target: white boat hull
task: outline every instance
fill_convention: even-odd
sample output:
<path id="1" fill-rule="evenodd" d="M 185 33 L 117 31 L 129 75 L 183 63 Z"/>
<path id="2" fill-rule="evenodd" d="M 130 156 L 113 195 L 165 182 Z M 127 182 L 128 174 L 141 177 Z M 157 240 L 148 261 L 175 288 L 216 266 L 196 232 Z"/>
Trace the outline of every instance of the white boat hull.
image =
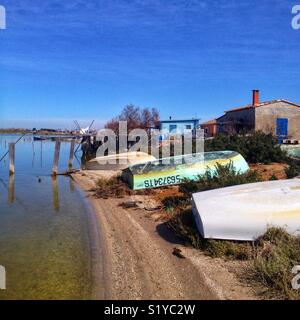
<path id="1" fill-rule="evenodd" d="M 291 234 L 296 235 L 300 234 L 300 179 L 294 179 L 292 180 L 272 181 L 242 185 L 203 192 L 193 194 L 192 199 L 193 212 L 199 233 L 205 238 L 216 239 L 250 241 L 256 240 L 260 236 L 264 234 L 268 227 L 279 227 L 283 228 Z"/>
<path id="2" fill-rule="evenodd" d="M 116 171 L 125 169 L 132 165 L 150 162 L 156 160 L 154 156 L 141 152 L 127 152 L 129 153 L 124 153 L 111 155 L 107 156 L 97 157 L 91 160 L 86 163 L 86 169 L 91 170 L 111 170 Z"/>

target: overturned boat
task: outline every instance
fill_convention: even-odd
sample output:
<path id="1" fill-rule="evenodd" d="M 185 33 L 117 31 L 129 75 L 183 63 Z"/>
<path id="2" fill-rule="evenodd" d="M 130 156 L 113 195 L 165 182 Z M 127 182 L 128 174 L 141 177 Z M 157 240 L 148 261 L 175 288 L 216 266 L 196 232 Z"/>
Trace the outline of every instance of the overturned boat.
<path id="1" fill-rule="evenodd" d="M 300 233 L 300 179 L 291 179 L 293 180 L 272 181 L 241 185 L 197 193 L 193 194 L 192 199 L 193 212 L 199 233 L 205 238 L 250 241 L 256 240 L 260 236 L 264 234 L 268 227 L 281 227 L 291 234 L 295 235 Z"/>
<path id="2" fill-rule="evenodd" d="M 116 171 L 118 170 L 122 170 L 132 165 L 154 161 L 156 158 L 153 156 L 143 152 L 128 152 L 124 153 L 116 154 L 100 157 L 97 157 L 87 162 L 85 166 L 87 170 L 112 170 Z"/>
<path id="3" fill-rule="evenodd" d="M 216 152 L 212 152 L 193 154 L 164 158 L 146 163 L 132 166 L 123 171 L 122 177 L 129 185 L 134 190 L 159 187 L 169 185 L 181 184 L 185 179 L 194 180 L 208 171 L 215 172 L 217 164 L 226 166 L 231 163 L 236 172 L 244 173 L 248 171 L 249 167 L 246 161 L 239 153 L 232 151 L 220 151 Z"/>

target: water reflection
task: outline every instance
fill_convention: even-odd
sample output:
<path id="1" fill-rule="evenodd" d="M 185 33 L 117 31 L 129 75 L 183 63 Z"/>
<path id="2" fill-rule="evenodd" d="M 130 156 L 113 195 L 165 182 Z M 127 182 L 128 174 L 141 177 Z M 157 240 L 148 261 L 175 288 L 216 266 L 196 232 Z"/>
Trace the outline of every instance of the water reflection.
<path id="1" fill-rule="evenodd" d="M 28 209 L 24 203 L 25 202 L 21 200 L 16 196 L 15 189 L 15 177 L 14 175 L 10 175 L 8 184 L 0 178 L 0 182 L 3 187 L 5 190 L 5 194 L 7 194 L 7 203 L 11 205 L 15 203 L 16 202 L 24 211 L 28 210 Z M 1 207 L 1 200 L 0 202 L 0 209 Z"/>
<path id="2" fill-rule="evenodd" d="M 34 168 L 35 160 L 35 150 L 34 143 L 32 140 L 32 168 Z"/>
<path id="3" fill-rule="evenodd" d="M 52 183 L 53 199 L 53 207 L 55 211 L 55 212 L 59 212 L 60 207 L 59 204 L 59 190 L 57 178 L 58 177 L 54 176 L 52 178 Z"/>
<path id="4" fill-rule="evenodd" d="M 15 200 L 15 178 L 14 174 L 13 174 L 9 176 L 9 183 L 8 198 L 8 202 L 9 204 L 13 204 Z"/>
<path id="5" fill-rule="evenodd" d="M 75 186 L 74 182 L 72 178 L 70 178 L 69 181 L 69 188 L 71 193 L 73 193 L 75 190 Z"/>
<path id="6" fill-rule="evenodd" d="M 43 168 L 43 141 L 41 141 L 40 146 L 40 167 Z"/>
<path id="7" fill-rule="evenodd" d="M 67 177 L 59 176 L 54 179 L 51 175 L 54 153 L 54 141 L 33 141 L 32 137 L 27 136 L 16 145 L 15 174 L 9 177 L 9 157 L 0 163 L 0 264 L 6 266 L 8 283 L 6 290 L 0 290 L 0 299 L 87 299 L 91 297 L 91 280 L 90 247 L 88 230 L 87 211 L 82 198 L 73 181 Z M 70 143 L 62 141 L 59 166 L 59 172 L 67 170 L 70 151 Z M 0 135 L 0 158 L 8 149 L 9 143 L 15 143 L 21 135 Z"/>

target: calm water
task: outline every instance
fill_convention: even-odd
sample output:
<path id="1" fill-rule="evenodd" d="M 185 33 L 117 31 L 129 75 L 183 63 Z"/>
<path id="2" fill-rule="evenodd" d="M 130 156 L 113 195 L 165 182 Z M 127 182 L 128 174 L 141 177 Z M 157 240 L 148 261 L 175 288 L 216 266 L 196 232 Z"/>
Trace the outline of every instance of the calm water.
<path id="1" fill-rule="evenodd" d="M 0 290 L 0 299 L 87 299 L 92 298 L 92 271 L 90 253 L 90 238 L 88 224 L 88 209 L 80 192 L 75 186 L 72 180 L 67 177 L 59 177 L 53 180 L 50 176 L 54 151 L 54 142 L 34 142 L 30 135 L 16 145 L 16 161 L 14 178 L 9 178 L 8 171 L 8 158 L 0 163 L 0 264 L 6 268 L 7 290 Z M 70 143 L 61 143 L 60 170 L 66 170 Z M 2 156 L 8 148 L 7 143 L 16 141 L 19 136 L 0 135 L 0 155 Z M 79 162 L 75 159 L 73 164 L 79 166 Z"/>

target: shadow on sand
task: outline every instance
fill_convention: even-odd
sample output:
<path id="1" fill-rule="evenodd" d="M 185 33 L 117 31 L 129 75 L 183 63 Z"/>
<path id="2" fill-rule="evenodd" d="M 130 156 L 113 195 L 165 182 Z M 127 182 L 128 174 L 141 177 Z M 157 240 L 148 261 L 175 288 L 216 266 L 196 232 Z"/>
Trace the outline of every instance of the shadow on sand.
<path id="1" fill-rule="evenodd" d="M 170 229 L 167 221 L 156 226 L 156 230 L 157 232 L 162 238 L 170 243 L 175 244 L 184 244 L 184 241 L 171 230 Z"/>

